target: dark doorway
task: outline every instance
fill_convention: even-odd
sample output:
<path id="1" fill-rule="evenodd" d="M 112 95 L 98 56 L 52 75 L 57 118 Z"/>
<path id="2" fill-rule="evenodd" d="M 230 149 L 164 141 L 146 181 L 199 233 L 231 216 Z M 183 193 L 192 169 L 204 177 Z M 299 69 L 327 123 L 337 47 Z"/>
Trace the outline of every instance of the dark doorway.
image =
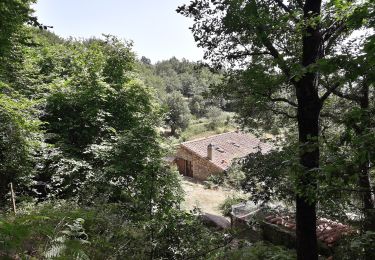
<path id="1" fill-rule="evenodd" d="M 185 160 L 186 176 L 191 177 L 193 177 L 193 175 L 192 162 L 191 161 L 187 161 Z"/>
<path id="2" fill-rule="evenodd" d="M 182 159 L 176 159 L 176 163 L 180 174 L 185 175 L 183 176 L 193 177 L 193 172 L 192 163 L 193 162 Z"/>

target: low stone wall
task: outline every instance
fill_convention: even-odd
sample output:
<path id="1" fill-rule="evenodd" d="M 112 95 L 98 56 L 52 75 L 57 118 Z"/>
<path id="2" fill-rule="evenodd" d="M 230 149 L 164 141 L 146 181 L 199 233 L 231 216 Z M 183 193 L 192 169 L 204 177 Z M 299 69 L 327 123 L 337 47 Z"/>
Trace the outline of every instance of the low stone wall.
<path id="1" fill-rule="evenodd" d="M 246 220 L 238 218 L 232 217 L 231 218 L 231 227 L 239 231 L 237 235 L 239 238 L 248 240 L 251 242 L 255 242 L 259 241 L 263 239 L 262 230 L 256 227 L 250 226 Z"/>
<path id="2" fill-rule="evenodd" d="M 296 235 L 294 231 L 287 230 L 277 225 L 262 221 L 261 223 L 262 235 L 263 239 L 272 242 L 273 244 L 280 245 L 284 246 L 288 248 L 296 248 Z M 329 247 L 325 244 L 318 240 L 318 245 L 319 253 L 326 256 L 330 256 L 334 254 L 334 247 Z"/>
<path id="3" fill-rule="evenodd" d="M 283 229 L 276 225 L 268 223 L 264 221 L 263 220 L 260 224 L 262 232 L 262 236 L 264 240 L 272 242 L 273 244 L 280 245 L 284 246 L 288 248 L 295 248 L 296 242 L 295 234 L 292 232 Z"/>
<path id="4" fill-rule="evenodd" d="M 282 214 L 278 216 L 273 213 L 267 213 L 267 210 L 262 209 L 250 211 L 246 215 L 243 211 L 244 206 L 240 204 L 236 206 L 232 206 L 232 214 L 231 218 L 233 227 L 241 229 L 248 233 L 246 237 L 253 241 L 255 239 L 268 241 L 274 244 L 284 246 L 288 248 L 296 248 L 296 240 L 294 216 L 293 214 Z M 357 232 L 352 227 L 327 219 L 322 218 L 317 220 L 318 249 L 320 254 L 326 256 L 334 256 L 336 251 L 337 251 L 343 238 Z M 252 229 L 249 223 L 256 222 L 259 227 L 259 230 Z M 235 210 L 237 206 L 237 215 Z"/>

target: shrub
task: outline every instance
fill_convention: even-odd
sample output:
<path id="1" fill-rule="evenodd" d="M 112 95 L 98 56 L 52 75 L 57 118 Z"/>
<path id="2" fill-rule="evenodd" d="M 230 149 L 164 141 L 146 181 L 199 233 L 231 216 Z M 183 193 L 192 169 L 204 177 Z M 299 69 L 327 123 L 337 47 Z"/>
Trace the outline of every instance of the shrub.
<path id="1" fill-rule="evenodd" d="M 214 174 L 210 175 L 207 179 L 207 181 L 213 183 L 215 185 L 223 185 L 225 177 L 224 174 L 218 173 L 219 174 Z"/>
<path id="2" fill-rule="evenodd" d="M 211 107 L 208 107 L 206 112 L 206 116 L 209 120 L 209 122 L 207 126 L 208 130 L 214 130 L 221 124 L 223 124 L 222 115 L 223 114 L 221 109 L 217 107 L 213 106 L 209 106 Z"/>
<path id="3" fill-rule="evenodd" d="M 285 247 L 275 246 L 271 244 L 262 242 L 258 242 L 248 247 L 232 250 L 221 252 L 210 258 L 210 259 L 233 260 L 262 260 L 266 259 L 281 260 L 292 260 L 296 259 L 296 255 L 295 251 L 286 249 Z"/>
<path id="4" fill-rule="evenodd" d="M 241 186 L 246 177 L 244 172 L 241 169 L 240 165 L 235 163 L 234 162 L 227 172 L 225 182 L 227 185 L 238 190 L 241 190 Z"/>
<path id="5" fill-rule="evenodd" d="M 74 203 L 56 200 L 51 203 L 45 203 L 37 205 L 28 205 L 28 207 L 20 207 L 17 215 L 0 215 L 0 259 L 119 259 L 184 259 L 188 258 L 195 259 L 195 255 L 199 255 L 203 252 L 210 251 L 223 242 L 224 236 L 220 233 L 213 232 L 204 226 L 196 215 L 175 209 L 160 214 L 156 212 L 152 218 L 141 220 L 129 218 L 133 213 L 132 209 L 122 204 L 108 203 L 90 207 L 80 207 Z"/>
<path id="6" fill-rule="evenodd" d="M 246 201 L 243 197 L 237 196 L 230 196 L 232 197 L 227 197 L 223 203 L 219 206 L 219 208 L 221 212 L 224 216 L 230 216 L 232 210 L 232 206 L 240 203 Z"/>
<path id="7" fill-rule="evenodd" d="M 340 243 L 341 245 L 339 246 L 335 255 L 338 259 L 346 260 L 355 259 L 375 259 L 375 232 L 368 231 L 363 234 L 356 236 L 351 237 Z"/>

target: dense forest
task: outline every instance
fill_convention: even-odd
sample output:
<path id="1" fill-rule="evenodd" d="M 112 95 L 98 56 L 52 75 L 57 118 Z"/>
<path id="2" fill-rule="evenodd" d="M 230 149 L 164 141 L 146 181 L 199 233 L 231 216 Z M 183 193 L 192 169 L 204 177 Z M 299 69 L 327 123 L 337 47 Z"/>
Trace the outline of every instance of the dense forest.
<path id="1" fill-rule="evenodd" d="M 218 127 L 227 121 L 227 126 L 233 117 L 230 113 L 230 105 L 225 99 L 218 96 L 210 95 L 211 90 L 222 84 L 223 74 L 219 71 L 212 72 L 208 66 L 195 62 L 190 62 L 184 59 L 180 61 L 174 57 L 168 60 L 159 62 L 153 65 L 149 59 L 142 57 L 138 65 L 138 70 L 141 78 L 145 84 L 156 91 L 157 99 L 160 104 L 165 108 L 166 114 L 164 126 L 169 129 L 169 134 L 173 136 L 179 136 L 185 132 L 184 139 L 189 138 L 185 130 L 195 130 L 195 134 L 207 130 L 218 130 Z M 189 129 L 189 124 L 193 125 L 197 120 L 205 123 L 203 129 Z"/>
<path id="2" fill-rule="evenodd" d="M 375 145 L 375 35 L 375 6 L 373 1 L 301 1 L 257 0 L 247 1 L 195 0 L 186 5 L 178 7 L 177 12 L 193 19 L 192 33 L 198 45 L 206 50 L 204 63 L 174 58 L 153 62 L 146 57 L 137 57 L 130 42 L 111 35 L 87 39 L 61 38 L 35 17 L 31 8 L 32 0 L 4 0 L 0 5 L 0 259 L 308 259 L 318 259 L 317 219 L 322 217 L 336 220 L 352 226 L 354 231 L 342 243 L 335 259 L 375 259 L 375 253 Z M 199 208 L 187 210 L 182 207 L 184 193 L 178 171 L 164 160 L 173 153 L 177 143 L 195 138 L 234 130 L 238 126 L 261 137 L 268 133 L 275 149 L 266 154 L 254 153 L 238 161 L 226 176 L 210 180 L 220 185 L 227 184 L 258 204 L 280 202 L 296 214 L 296 251 L 262 241 L 248 241 L 238 229 L 218 230 L 203 221 Z M 238 200 L 230 197 L 222 207 L 225 215 Z"/>

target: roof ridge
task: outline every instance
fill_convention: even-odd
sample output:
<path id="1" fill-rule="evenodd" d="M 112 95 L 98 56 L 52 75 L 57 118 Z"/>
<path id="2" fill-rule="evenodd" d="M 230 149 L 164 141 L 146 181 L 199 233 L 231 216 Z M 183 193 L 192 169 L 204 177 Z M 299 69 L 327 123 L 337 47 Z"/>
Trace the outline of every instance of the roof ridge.
<path id="1" fill-rule="evenodd" d="M 234 130 L 233 131 L 225 132 L 226 133 L 217 134 L 206 137 L 204 137 L 188 141 L 182 143 L 180 144 L 185 144 L 199 141 L 208 139 L 222 135 L 228 134 L 230 133 L 234 133 L 238 131 Z M 246 134 L 248 133 L 240 132 L 238 133 Z"/>

